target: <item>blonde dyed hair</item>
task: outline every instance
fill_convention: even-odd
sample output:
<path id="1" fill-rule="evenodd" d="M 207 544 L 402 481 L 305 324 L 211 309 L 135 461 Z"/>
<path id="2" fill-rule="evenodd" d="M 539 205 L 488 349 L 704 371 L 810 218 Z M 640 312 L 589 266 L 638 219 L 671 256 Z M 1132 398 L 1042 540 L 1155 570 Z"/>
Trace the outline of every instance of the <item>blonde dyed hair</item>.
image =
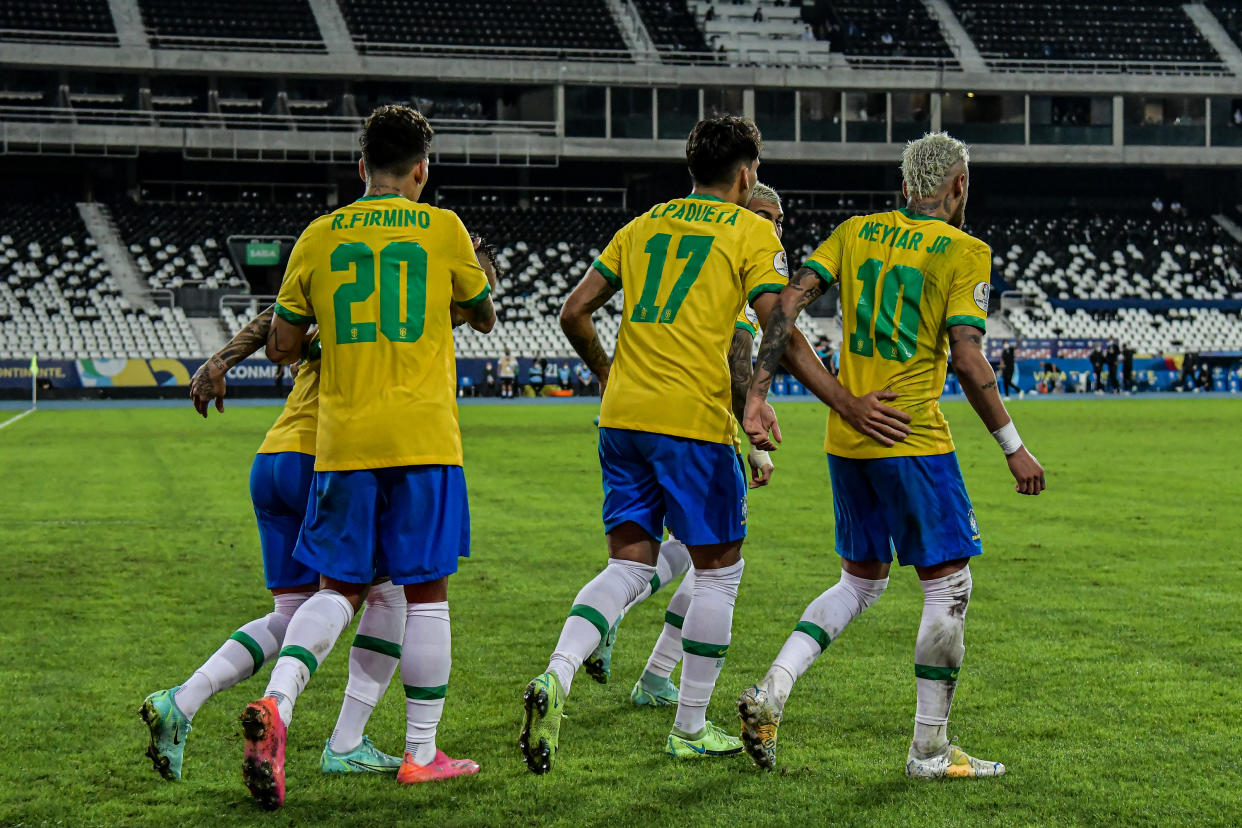
<path id="1" fill-rule="evenodd" d="M 775 204 L 779 209 L 782 206 L 779 194 L 771 187 L 762 183 L 756 182 L 751 192 L 751 201 L 756 199 Z"/>
<path id="2" fill-rule="evenodd" d="M 908 142 L 902 154 L 901 171 L 909 199 L 926 199 L 935 195 L 958 162 L 968 166 L 970 154 L 967 145 L 944 132 L 926 134 L 922 138 Z"/>

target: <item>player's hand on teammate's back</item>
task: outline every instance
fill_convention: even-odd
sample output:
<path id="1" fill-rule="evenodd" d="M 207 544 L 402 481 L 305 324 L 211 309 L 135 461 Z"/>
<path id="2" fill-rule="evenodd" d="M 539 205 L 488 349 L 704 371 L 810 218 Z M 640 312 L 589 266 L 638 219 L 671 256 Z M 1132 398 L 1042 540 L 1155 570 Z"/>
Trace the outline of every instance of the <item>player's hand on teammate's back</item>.
<path id="1" fill-rule="evenodd" d="M 195 409 L 203 418 L 207 418 L 209 404 L 214 398 L 217 411 L 223 414 L 226 389 L 225 374 L 214 371 L 209 360 L 201 365 L 192 378 L 190 384 L 190 398 Z"/>
<path id="2" fill-rule="evenodd" d="M 1016 482 L 1016 491 L 1021 494 L 1028 495 L 1037 495 L 1046 488 L 1044 468 L 1024 446 L 1006 457 L 1007 462 Z"/>
<path id="3" fill-rule="evenodd" d="M 855 429 L 888 447 L 904 440 L 910 433 L 911 416 L 907 413 L 884 404 L 883 400 L 895 400 L 898 395 L 894 392 L 886 390 L 872 392 L 856 398 L 845 410 L 838 413 Z"/>
<path id="4" fill-rule="evenodd" d="M 749 483 L 749 488 L 753 489 L 769 485 L 774 468 L 774 466 L 767 451 L 752 447 L 747 456 L 747 461 L 751 471 L 751 479 Z"/>
<path id="5" fill-rule="evenodd" d="M 778 421 L 774 410 L 770 404 L 760 398 L 748 396 L 742 427 L 754 447 L 766 451 L 775 451 L 782 439 Z"/>

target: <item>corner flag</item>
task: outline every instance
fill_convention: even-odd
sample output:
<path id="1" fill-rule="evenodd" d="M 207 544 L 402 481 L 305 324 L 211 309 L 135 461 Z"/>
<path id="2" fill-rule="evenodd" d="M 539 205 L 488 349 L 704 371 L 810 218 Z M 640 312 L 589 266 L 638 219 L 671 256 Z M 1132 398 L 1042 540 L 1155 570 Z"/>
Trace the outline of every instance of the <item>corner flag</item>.
<path id="1" fill-rule="evenodd" d="M 38 368 L 37 355 L 32 354 L 30 365 L 30 373 L 32 377 L 37 377 L 38 373 Z"/>

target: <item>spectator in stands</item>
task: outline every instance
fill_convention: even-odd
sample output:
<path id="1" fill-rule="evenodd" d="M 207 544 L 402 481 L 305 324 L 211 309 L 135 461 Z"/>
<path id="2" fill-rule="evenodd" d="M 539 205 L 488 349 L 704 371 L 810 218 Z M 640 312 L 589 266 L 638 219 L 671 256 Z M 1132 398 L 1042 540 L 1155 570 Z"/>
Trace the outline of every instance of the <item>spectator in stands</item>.
<path id="1" fill-rule="evenodd" d="M 1120 356 L 1120 350 L 1117 342 L 1115 340 L 1109 343 L 1106 354 L 1106 360 L 1108 368 L 1108 391 L 1111 393 L 1116 393 L 1120 391 L 1118 376 L 1118 363 Z"/>
<path id="2" fill-rule="evenodd" d="M 1233 111 L 1232 118 L 1232 122 L 1235 127 L 1242 127 L 1242 105 L 1236 105 Z"/>
<path id="3" fill-rule="evenodd" d="M 714 5 L 710 5 L 705 13 L 704 18 L 704 23 L 709 23 L 715 20 L 716 16 L 716 11 Z"/>
<path id="4" fill-rule="evenodd" d="M 496 371 L 494 364 L 490 360 L 485 363 L 483 381 L 483 395 L 487 397 L 492 397 L 496 395 L 498 389 Z"/>
<path id="5" fill-rule="evenodd" d="M 889 31 L 886 31 L 881 35 L 880 40 L 883 45 L 890 47 L 895 43 L 893 34 Z"/>
<path id="6" fill-rule="evenodd" d="M 804 42 L 808 42 L 816 40 L 816 38 L 813 30 L 811 24 L 806 23 L 800 35 L 800 40 Z"/>
<path id="7" fill-rule="evenodd" d="M 1152 200 L 1151 206 L 1154 212 L 1158 214 L 1162 214 L 1165 206 L 1163 201 L 1158 195 Z"/>
<path id="8" fill-rule="evenodd" d="M 1103 393 L 1103 369 L 1105 361 L 1105 357 L 1097 344 L 1090 353 L 1088 358 L 1092 367 L 1092 389 L 1098 393 Z"/>
<path id="9" fill-rule="evenodd" d="M 584 362 L 579 361 L 575 369 L 575 373 L 577 382 L 576 393 L 582 396 L 598 394 L 598 389 L 596 385 L 594 375 L 590 369 Z"/>
<path id="10" fill-rule="evenodd" d="M 1007 399 L 1011 394 L 1014 386 L 1013 382 L 1015 370 L 1015 347 L 1013 341 L 1007 343 L 1002 350 L 1001 355 L 1001 367 L 1003 394 Z"/>
<path id="11" fill-rule="evenodd" d="M 1122 374 L 1123 389 L 1126 393 L 1130 393 L 1133 389 L 1134 382 L 1133 367 L 1135 352 L 1133 347 L 1127 344 L 1123 344 L 1121 348 Z"/>
<path id="12" fill-rule="evenodd" d="M 571 372 L 569 363 L 562 363 L 557 372 L 558 383 L 561 390 L 570 390 Z"/>
<path id="13" fill-rule="evenodd" d="M 764 17 L 761 6 L 757 6 L 754 13 L 752 17 L 752 21 L 756 23 L 760 23 L 764 21 Z"/>
<path id="14" fill-rule="evenodd" d="M 499 361 L 499 374 L 501 385 L 501 398 L 513 398 L 516 384 L 518 365 L 517 359 L 512 356 L 510 350 L 506 348 L 503 355 Z"/>

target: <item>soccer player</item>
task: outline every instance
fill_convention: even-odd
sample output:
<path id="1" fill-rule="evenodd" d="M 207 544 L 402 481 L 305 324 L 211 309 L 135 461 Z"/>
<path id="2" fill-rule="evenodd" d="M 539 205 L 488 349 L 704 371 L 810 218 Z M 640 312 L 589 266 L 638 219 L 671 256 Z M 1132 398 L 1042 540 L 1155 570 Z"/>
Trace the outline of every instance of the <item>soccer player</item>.
<path id="1" fill-rule="evenodd" d="M 283 410 L 258 450 L 251 471 L 251 494 L 259 530 L 267 586 L 274 596 L 274 611 L 241 627 L 183 684 L 150 694 L 138 711 L 150 730 L 149 756 L 156 771 L 169 780 L 180 779 L 185 745 L 194 715 L 209 698 L 255 674 L 265 661 L 277 655 L 292 615 L 317 589 L 318 575 L 291 556 L 306 507 L 314 462 L 319 382 L 317 353 L 301 365 Z M 350 660 L 350 678 L 334 745 L 325 745 L 320 768 L 326 773 L 396 772 L 402 760 L 377 751 L 362 731 L 398 663 L 386 651 L 400 648 L 405 612 L 402 589 L 385 582 L 371 590 Z M 205 418 L 212 398 L 222 413 L 226 372 L 265 344 L 272 319 L 271 307 L 249 322 L 228 344 L 204 363 L 192 379 L 190 390 L 195 409 Z M 342 741 L 353 739 L 347 750 L 340 749 Z M 384 649 L 373 644 L 387 640 Z"/>
<path id="2" fill-rule="evenodd" d="M 469 521 L 455 393 L 455 362 L 451 331 L 451 308 L 455 302 L 469 325 L 486 334 L 496 324 L 490 283 L 476 260 L 470 238 L 456 214 L 417 202 L 427 181 L 431 128 L 421 114 L 401 105 L 376 108 L 363 127 L 359 172 L 367 184 L 364 197 L 310 223 L 294 247 L 278 299 L 266 355 L 279 364 L 297 360 L 297 345 L 310 323 L 318 323 L 322 345 L 320 410 L 313 494 L 293 557 L 321 574 L 321 590 L 301 606 L 291 622 L 265 695 L 248 706 L 242 716 L 244 747 L 243 776 L 252 795 L 264 808 L 279 808 L 285 796 L 284 745 L 295 701 L 359 606 L 378 568 L 386 568 L 393 582 L 403 586 L 408 606 L 400 665 L 407 698 L 406 750 L 397 778 L 403 785 L 477 773 L 477 763 L 449 758 L 434 741 L 449 680 L 451 657 L 447 581 L 469 549 Z"/>
<path id="3" fill-rule="evenodd" d="M 841 581 L 811 602 L 766 676 L 738 699 L 746 750 L 761 767 L 773 768 L 778 724 L 792 686 L 855 616 L 876 602 L 884 592 L 894 551 L 902 565 L 914 565 L 926 597 L 914 653 L 918 708 L 905 774 L 918 778 L 997 776 L 1005 772 L 1003 764 L 972 758 L 947 739 L 947 721 L 964 653 L 964 623 L 972 585 L 969 558 L 981 553 L 980 534 L 956 458 L 952 438 L 939 406 L 949 353 L 967 399 L 1003 449 L 1019 494 L 1037 495 L 1045 486 L 1043 469 L 1022 443 L 998 393 L 995 375 L 981 349 L 990 287 L 989 246 L 962 231 L 969 179 L 967 147 L 945 133 L 934 133 L 908 144 L 902 158 L 904 209 L 849 219 L 839 226 L 791 279 L 766 325 L 743 425 L 754 444 L 771 448 L 768 431 L 777 424 L 765 398 L 795 317 L 834 281 L 840 282 L 848 348 L 841 360 L 840 379 L 848 390 L 881 385 L 897 392 L 896 406 L 911 413 L 912 434 L 901 444 L 885 448 L 859 439 L 834 411 L 829 413 L 826 442 L 836 521 L 836 549 L 842 560 Z"/>
<path id="4" fill-rule="evenodd" d="M 743 569 L 741 550 L 746 521 L 746 485 L 732 446 L 737 424 L 731 414 L 727 351 L 739 310 L 749 300 L 763 322 L 785 280 L 783 247 L 766 221 L 747 209 L 759 162 L 761 138 L 752 121 L 726 116 L 699 122 L 688 137 L 687 158 L 694 189 L 689 196 L 654 206 L 618 232 L 564 304 L 560 324 L 577 353 L 599 378 L 604 392 L 600 416 L 599 448 L 605 491 L 603 513 L 610 563 L 578 593 L 546 670 L 526 686 L 520 747 L 530 771 L 546 774 L 553 767 L 565 702 L 575 673 L 629 603 L 651 583 L 665 526 L 686 544 L 694 565 L 693 599 L 682 629 L 685 658 L 677 716 L 665 748 L 670 755 L 687 758 L 740 753 L 741 741 L 706 721 L 706 708 L 730 642 L 732 613 Z M 879 402 L 876 394 L 854 399 L 829 377 L 804 339 L 799 338 L 787 363 L 823 399 L 846 410 L 868 433 L 904 437 L 899 413 Z M 621 289 L 625 300 L 614 362 L 605 354 L 590 316 Z"/>

